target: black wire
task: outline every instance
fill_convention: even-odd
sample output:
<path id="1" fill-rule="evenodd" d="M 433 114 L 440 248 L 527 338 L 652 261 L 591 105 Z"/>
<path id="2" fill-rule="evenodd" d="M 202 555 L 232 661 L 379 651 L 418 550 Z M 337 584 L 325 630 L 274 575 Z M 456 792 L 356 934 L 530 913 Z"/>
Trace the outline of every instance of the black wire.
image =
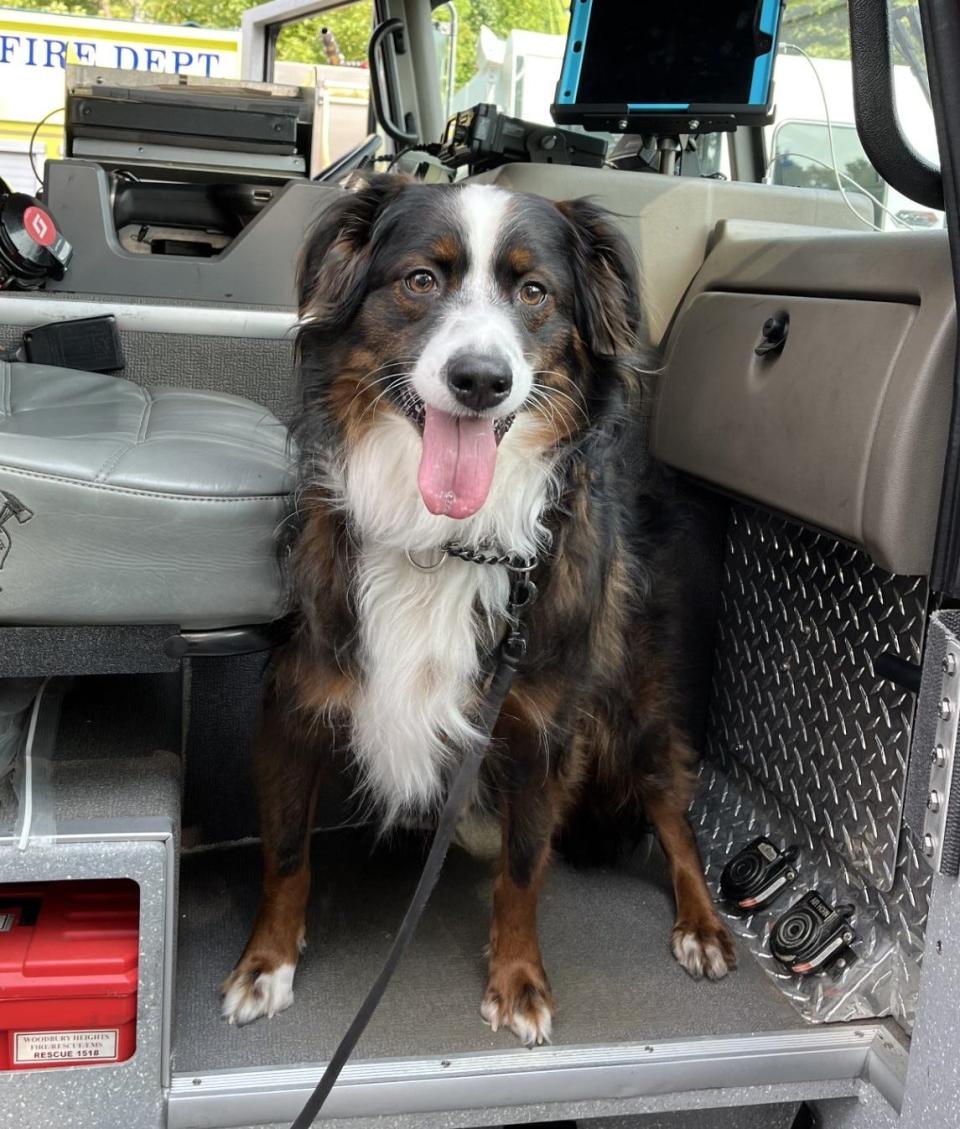
<path id="1" fill-rule="evenodd" d="M 29 158 L 32 170 L 37 181 L 41 186 L 43 183 L 43 179 L 38 172 L 35 161 L 34 148 L 37 136 L 43 125 L 55 114 L 61 112 L 65 112 L 66 107 L 62 106 L 54 109 L 48 113 L 35 125 L 30 139 L 29 148 Z"/>
<path id="2" fill-rule="evenodd" d="M 388 161 L 387 172 L 390 172 L 401 158 L 412 152 L 422 152 L 429 156 L 438 157 L 441 147 L 438 143 L 418 144 L 406 145 L 392 155 L 384 155 L 373 158 L 374 163 Z"/>

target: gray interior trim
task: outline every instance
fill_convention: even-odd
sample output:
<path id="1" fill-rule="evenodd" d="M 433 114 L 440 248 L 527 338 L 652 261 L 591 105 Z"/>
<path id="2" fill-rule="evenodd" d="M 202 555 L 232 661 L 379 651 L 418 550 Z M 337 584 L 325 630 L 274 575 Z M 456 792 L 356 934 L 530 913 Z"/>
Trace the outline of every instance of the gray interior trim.
<path id="1" fill-rule="evenodd" d="M 956 329 L 956 315 L 945 232 L 823 233 L 795 226 L 731 221 L 720 224 L 714 247 L 691 286 L 672 328 L 652 431 L 652 452 L 667 464 L 861 545 L 883 569 L 906 576 L 928 574 L 932 555 L 952 394 L 951 368 Z M 779 310 L 790 314 L 790 329 L 781 355 L 763 359 L 754 355 L 764 319 Z"/>
<path id="2" fill-rule="evenodd" d="M 291 310 L 296 304 L 295 267 L 301 253 L 305 234 L 323 210 L 340 197 L 340 188 L 300 178 L 289 179 L 271 200 L 223 250 L 207 258 L 192 258 L 187 262 L 179 256 L 138 254 L 122 247 L 114 223 L 110 181 L 106 170 L 96 163 L 73 159 L 45 163 L 45 200 L 57 218 L 57 227 L 73 247 L 74 256 L 63 280 L 47 279 L 46 290 L 78 294 L 115 294 L 161 299 L 178 297 L 196 302 L 227 302 L 240 306 L 265 306 Z"/>
<path id="3" fill-rule="evenodd" d="M 866 218 L 862 224 L 836 191 L 805 189 L 687 177 L 669 177 L 640 172 L 621 171 L 541 164 L 509 164 L 474 178 L 479 182 L 496 183 L 516 191 L 540 193 L 553 201 L 586 196 L 608 209 L 639 258 L 646 331 L 653 346 L 660 343 L 688 286 L 702 265 L 718 222 L 740 220 L 749 231 L 761 221 L 804 226 L 809 235 L 827 229 L 862 231 Z M 870 216 L 869 201 L 855 193 L 850 198 Z"/>
<path id="4" fill-rule="evenodd" d="M 756 1086 L 880 1076 L 876 1058 L 883 1053 L 884 1087 L 895 1104 L 901 1100 L 906 1057 L 895 1057 L 896 1042 L 881 1023 L 873 1023 L 753 1036 L 628 1045 L 573 1048 L 548 1047 L 495 1054 L 452 1056 L 448 1059 L 397 1060 L 381 1062 L 355 1062 L 347 1066 L 324 1111 L 328 1118 L 367 1117 L 489 1107 L 493 1097 L 497 1105 L 554 1103 L 636 1097 L 744 1085 Z M 276 1069 L 174 1074 L 168 1102 L 168 1129 L 216 1128 L 291 1120 L 305 1101 L 322 1068 L 318 1065 Z"/>
<path id="5" fill-rule="evenodd" d="M 902 303 L 709 291 L 701 292 L 686 305 L 672 340 L 656 428 L 656 450 L 681 461 L 684 470 L 769 506 L 800 515 L 817 526 L 861 543 L 863 539 L 863 507 L 877 418 L 900 351 L 916 316 L 916 306 Z M 790 329 L 782 354 L 759 357 L 754 352 L 763 325 L 782 310 L 789 311 Z"/>
<path id="6" fill-rule="evenodd" d="M 206 337 L 238 337 L 273 340 L 291 338 L 296 328 L 296 315 L 294 311 L 254 309 L 235 307 L 124 303 L 105 298 L 94 301 L 33 293 L 4 295 L 2 323 L 6 325 L 27 328 L 50 322 L 113 314 L 121 331 L 164 333 Z"/>

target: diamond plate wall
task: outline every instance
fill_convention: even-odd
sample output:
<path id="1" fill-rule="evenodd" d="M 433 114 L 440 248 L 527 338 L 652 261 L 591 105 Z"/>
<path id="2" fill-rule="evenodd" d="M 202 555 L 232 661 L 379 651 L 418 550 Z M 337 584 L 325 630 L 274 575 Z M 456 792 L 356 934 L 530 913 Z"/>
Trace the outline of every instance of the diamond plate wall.
<path id="1" fill-rule="evenodd" d="M 731 510 L 721 590 L 717 653 L 708 741 L 709 751 L 722 763 L 729 756 L 740 760 L 770 791 L 843 854 L 848 862 L 881 890 L 889 890 L 895 879 L 914 696 L 874 674 L 873 660 L 885 650 L 919 663 L 922 650 L 927 597 L 926 580 L 895 576 L 876 567 L 862 551 L 769 514 L 734 505 Z"/>
<path id="2" fill-rule="evenodd" d="M 705 759 L 692 815 L 710 883 L 719 899 L 719 875 L 728 858 L 760 833 L 801 848 L 798 882 L 767 911 L 747 916 L 727 914 L 728 921 L 778 987 L 810 1022 L 847 1021 L 890 1014 L 909 1029 L 915 1008 L 931 877 L 902 822 L 914 697 L 873 673 L 874 657 L 888 650 L 916 663 L 921 659 L 928 592 L 925 580 L 894 576 L 876 567 L 862 551 L 769 514 L 738 505 L 731 508 L 721 590 L 715 669 Z M 804 893 L 815 888 L 830 900 L 856 904 L 857 960 L 831 974 L 800 978 L 785 972 L 768 953 L 768 933 L 779 916 Z"/>

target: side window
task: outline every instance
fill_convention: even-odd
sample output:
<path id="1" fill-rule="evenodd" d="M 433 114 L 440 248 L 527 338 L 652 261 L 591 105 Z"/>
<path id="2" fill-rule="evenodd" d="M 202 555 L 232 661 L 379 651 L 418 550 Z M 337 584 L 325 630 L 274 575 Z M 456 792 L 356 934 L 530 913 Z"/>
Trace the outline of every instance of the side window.
<path id="1" fill-rule="evenodd" d="M 885 183 L 866 156 L 855 129 L 847 4 L 833 0 L 788 0 L 781 32 L 781 45 L 775 68 L 776 121 L 765 130 L 768 162 L 765 179 L 773 184 L 821 188 L 841 192 L 868 226 L 886 230 L 910 227 L 943 227 L 943 213 L 916 204 Z M 894 76 L 899 118 L 904 135 L 917 151 L 934 164 L 939 163 L 916 0 L 889 0 L 892 36 L 895 47 Z"/>
<path id="2" fill-rule="evenodd" d="M 373 0 L 358 0 L 326 11 L 322 15 L 287 24 L 280 28 L 275 45 L 274 81 L 315 88 L 313 146 L 310 171 L 315 174 L 361 143 L 369 135 L 369 73 L 367 67 L 367 46 L 373 23 Z"/>

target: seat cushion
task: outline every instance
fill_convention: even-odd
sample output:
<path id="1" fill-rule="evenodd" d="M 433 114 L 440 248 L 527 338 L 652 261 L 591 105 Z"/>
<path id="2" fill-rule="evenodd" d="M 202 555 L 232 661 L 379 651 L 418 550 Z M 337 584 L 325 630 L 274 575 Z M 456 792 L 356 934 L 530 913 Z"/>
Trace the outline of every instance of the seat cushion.
<path id="1" fill-rule="evenodd" d="M 144 388 L 123 379 L 48 366 L 0 362 L 0 624 L 174 624 L 195 629 L 267 621 L 279 611 L 280 589 L 273 536 L 287 509 L 292 480 L 286 428 L 263 407 L 231 395 L 168 387 Z"/>

